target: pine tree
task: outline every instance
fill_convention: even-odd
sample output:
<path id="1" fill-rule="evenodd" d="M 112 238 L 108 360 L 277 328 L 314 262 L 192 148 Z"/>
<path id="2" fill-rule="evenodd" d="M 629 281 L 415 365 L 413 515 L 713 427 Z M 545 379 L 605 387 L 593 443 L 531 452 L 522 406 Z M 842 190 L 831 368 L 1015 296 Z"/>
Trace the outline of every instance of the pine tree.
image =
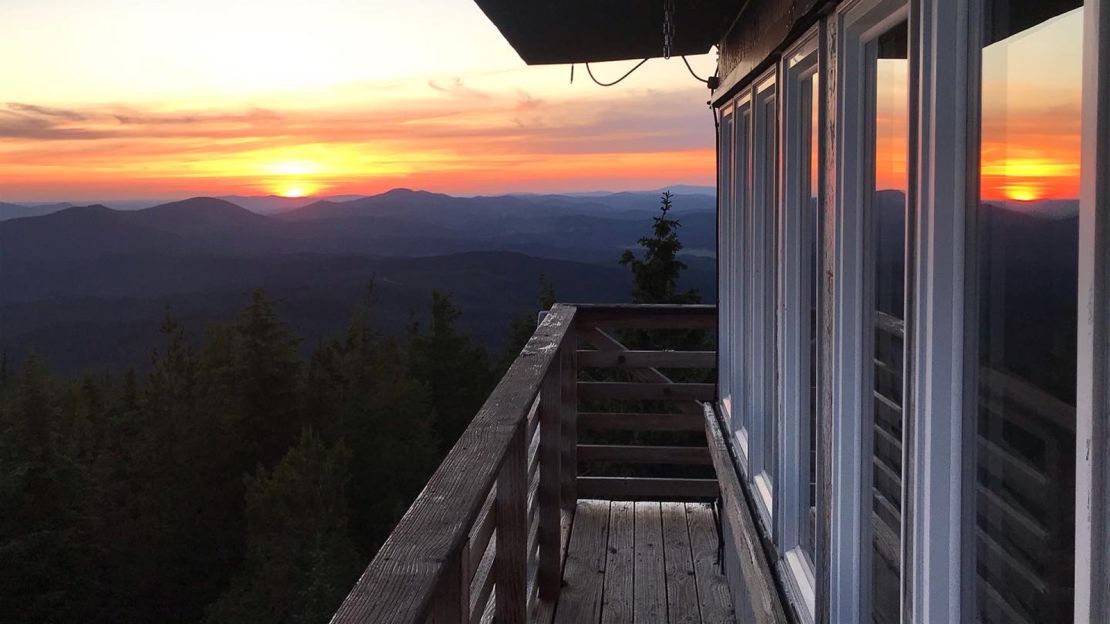
<path id="1" fill-rule="evenodd" d="M 81 583 L 89 570 L 82 521 L 87 493 L 86 471 L 57 445 L 64 432 L 57 430 L 58 411 L 52 385 L 43 362 L 34 356 L 29 356 L 19 373 L 13 399 L 0 407 L 0 589 L 0 620 L 7 622 L 77 621 L 88 609 L 89 589 Z"/>
<path id="2" fill-rule="evenodd" d="M 278 317 L 273 304 L 262 289 L 253 291 L 251 303 L 234 327 L 235 337 L 233 369 L 235 395 L 240 403 L 243 430 L 240 436 L 257 450 L 256 460 L 270 466 L 278 460 L 295 440 L 300 427 L 296 411 L 296 392 L 299 374 L 298 340 Z"/>
<path id="3" fill-rule="evenodd" d="M 497 379 L 502 377 L 518 356 L 536 330 L 538 314 L 534 311 L 525 311 L 515 316 L 511 319 L 505 346 L 499 359 L 496 374 Z M 544 273 L 540 273 L 539 280 L 539 287 L 538 304 L 541 311 L 549 310 L 557 300 L 553 286 Z"/>
<path id="4" fill-rule="evenodd" d="M 443 452 L 448 451 L 485 401 L 495 382 L 486 350 L 457 329 L 456 322 L 461 314 L 452 304 L 448 295 L 433 291 L 429 328 L 427 334 L 416 333 L 411 339 L 413 373 L 427 384 L 436 416 L 436 431 Z"/>
<path id="5" fill-rule="evenodd" d="M 230 589 L 208 609 L 208 621 L 230 624 L 243 622 L 302 623 L 327 621 L 357 577 L 359 566 L 354 547 L 347 534 L 347 489 L 350 452 L 343 444 L 328 446 L 310 430 L 305 430 L 296 445 L 291 448 L 272 470 L 260 466 L 246 481 L 247 550 L 242 571 L 233 579 Z"/>
<path id="6" fill-rule="evenodd" d="M 630 267 L 634 275 L 633 302 L 638 303 L 671 303 L 684 304 L 700 302 L 700 296 L 693 288 L 681 293 L 677 292 L 680 275 L 688 267 L 676 257 L 683 247 L 676 234 L 681 222 L 668 216 L 672 206 L 672 194 L 668 191 L 661 195 L 660 215 L 653 218 L 652 235 L 638 240 L 644 250 L 642 260 L 630 250 L 625 250 L 618 263 Z"/>

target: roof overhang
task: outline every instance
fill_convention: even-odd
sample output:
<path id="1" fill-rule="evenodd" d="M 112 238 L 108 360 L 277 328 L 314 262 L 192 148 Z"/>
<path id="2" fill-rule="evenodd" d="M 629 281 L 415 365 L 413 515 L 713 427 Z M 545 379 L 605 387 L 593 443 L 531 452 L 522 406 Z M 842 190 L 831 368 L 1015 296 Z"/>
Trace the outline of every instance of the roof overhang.
<path id="1" fill-rule="evenodd" d="M 479 6 L 528 65 L 580 63 L 658 57 L 663 55 L 664 0 L 475 0 Z M 671 52 L 673 56 L 705 53 L 718 42 L 743 4 L 736 0 L 673 0 L 674 37 Z"/>

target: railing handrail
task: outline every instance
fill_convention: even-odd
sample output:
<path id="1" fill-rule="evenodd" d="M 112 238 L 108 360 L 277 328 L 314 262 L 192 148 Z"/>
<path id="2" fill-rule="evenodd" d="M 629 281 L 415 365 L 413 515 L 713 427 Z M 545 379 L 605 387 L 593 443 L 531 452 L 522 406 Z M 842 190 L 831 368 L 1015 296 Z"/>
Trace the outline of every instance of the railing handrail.
<path id="1" fill-rule="evenodd" d="M 431 609 L 431 601 L 447 570 L 448 564 L 464 544 L 497 478 L 510 444 L 522 429 L 549 368 L 556 362 L 560 346 L 573 327 L 576 311 L 575 306 L 555 304 L 491 394 L 389 536 L 331 620 L 333 624 L 353 622 L 423 622 Z"/>

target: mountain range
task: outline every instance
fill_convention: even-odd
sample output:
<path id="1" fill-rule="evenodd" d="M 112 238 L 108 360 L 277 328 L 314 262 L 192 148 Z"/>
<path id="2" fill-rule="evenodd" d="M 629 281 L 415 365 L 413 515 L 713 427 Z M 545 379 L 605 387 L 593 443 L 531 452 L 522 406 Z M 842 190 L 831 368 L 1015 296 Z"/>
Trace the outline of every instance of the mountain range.
<path id="1" fill-rule="evenodd" d="M 266 215 L 224 198 L 196 198 L 134 210 L 117 210 L 101 205 L 71 206 L 43 215 L 0 221 L 0 348 L 12 360 L 37 351 L 57 370 L 68 372 L 131 366 L 143 369 L 158 338 L 157 329 L 168 306 L 196 338 L 210 321 L 231 316 L 246 303 L 252 288 L 263 287 L 278 300 L 281 312 L 308 344 L 343 330 L 370 281 L 375 283 L 377 322 L 384 330 L 402 332 L 415 312 L 418 320 L 427 307 L 432 289 L 451 293 L 462 313 L 461 326 L 492 349 L 499 349 L 510 319 L 517 313 L 535 313 L 540 273 L 551 280 L 561 301 L 622 301 L 628 299 L 632 280 L 627 269 L 616 264 L 620 254 L 648 234 L 660 200 L 654 193 L 616 193 L 604 195 L 515 195 L 460 197 L 400 188 L 380 195 L 317 200 Z M 688 249 L 686 283 L 714 300 L 715 199 L 695 194 L 674 197 L 681 238 Z"/>

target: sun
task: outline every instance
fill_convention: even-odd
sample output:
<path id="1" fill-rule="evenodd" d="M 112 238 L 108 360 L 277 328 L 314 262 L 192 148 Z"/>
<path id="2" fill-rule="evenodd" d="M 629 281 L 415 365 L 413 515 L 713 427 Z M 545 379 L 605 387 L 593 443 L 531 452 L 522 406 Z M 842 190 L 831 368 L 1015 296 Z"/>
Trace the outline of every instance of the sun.
<path id="1" fill-rule="evenodd" d="M 1040 198 L 1040 191 L 1035 185 L 1029 184 L 1016 184 L 1004 186 L 1004 190 L 1007 198 L 1016 201 L 1025 202 L 1034 201 Z"/>
<path id="2" fill-rule="evenodd" d="M 287 198 L 300 198 L 310 196 L 319 191 L 320 185 L 312 182 L 308 182 L 300 180 L 279 180 L 272 185 L 270 190 L 275 195 Z"/>
<path id="3" fill-rule="evenodd" d="M 304 197 L 310 193 L 302 186 L 294 184 L 292 185 L 288 185 L 278 191 L 278 195 L 288 198 L 297 198 Z"/>

